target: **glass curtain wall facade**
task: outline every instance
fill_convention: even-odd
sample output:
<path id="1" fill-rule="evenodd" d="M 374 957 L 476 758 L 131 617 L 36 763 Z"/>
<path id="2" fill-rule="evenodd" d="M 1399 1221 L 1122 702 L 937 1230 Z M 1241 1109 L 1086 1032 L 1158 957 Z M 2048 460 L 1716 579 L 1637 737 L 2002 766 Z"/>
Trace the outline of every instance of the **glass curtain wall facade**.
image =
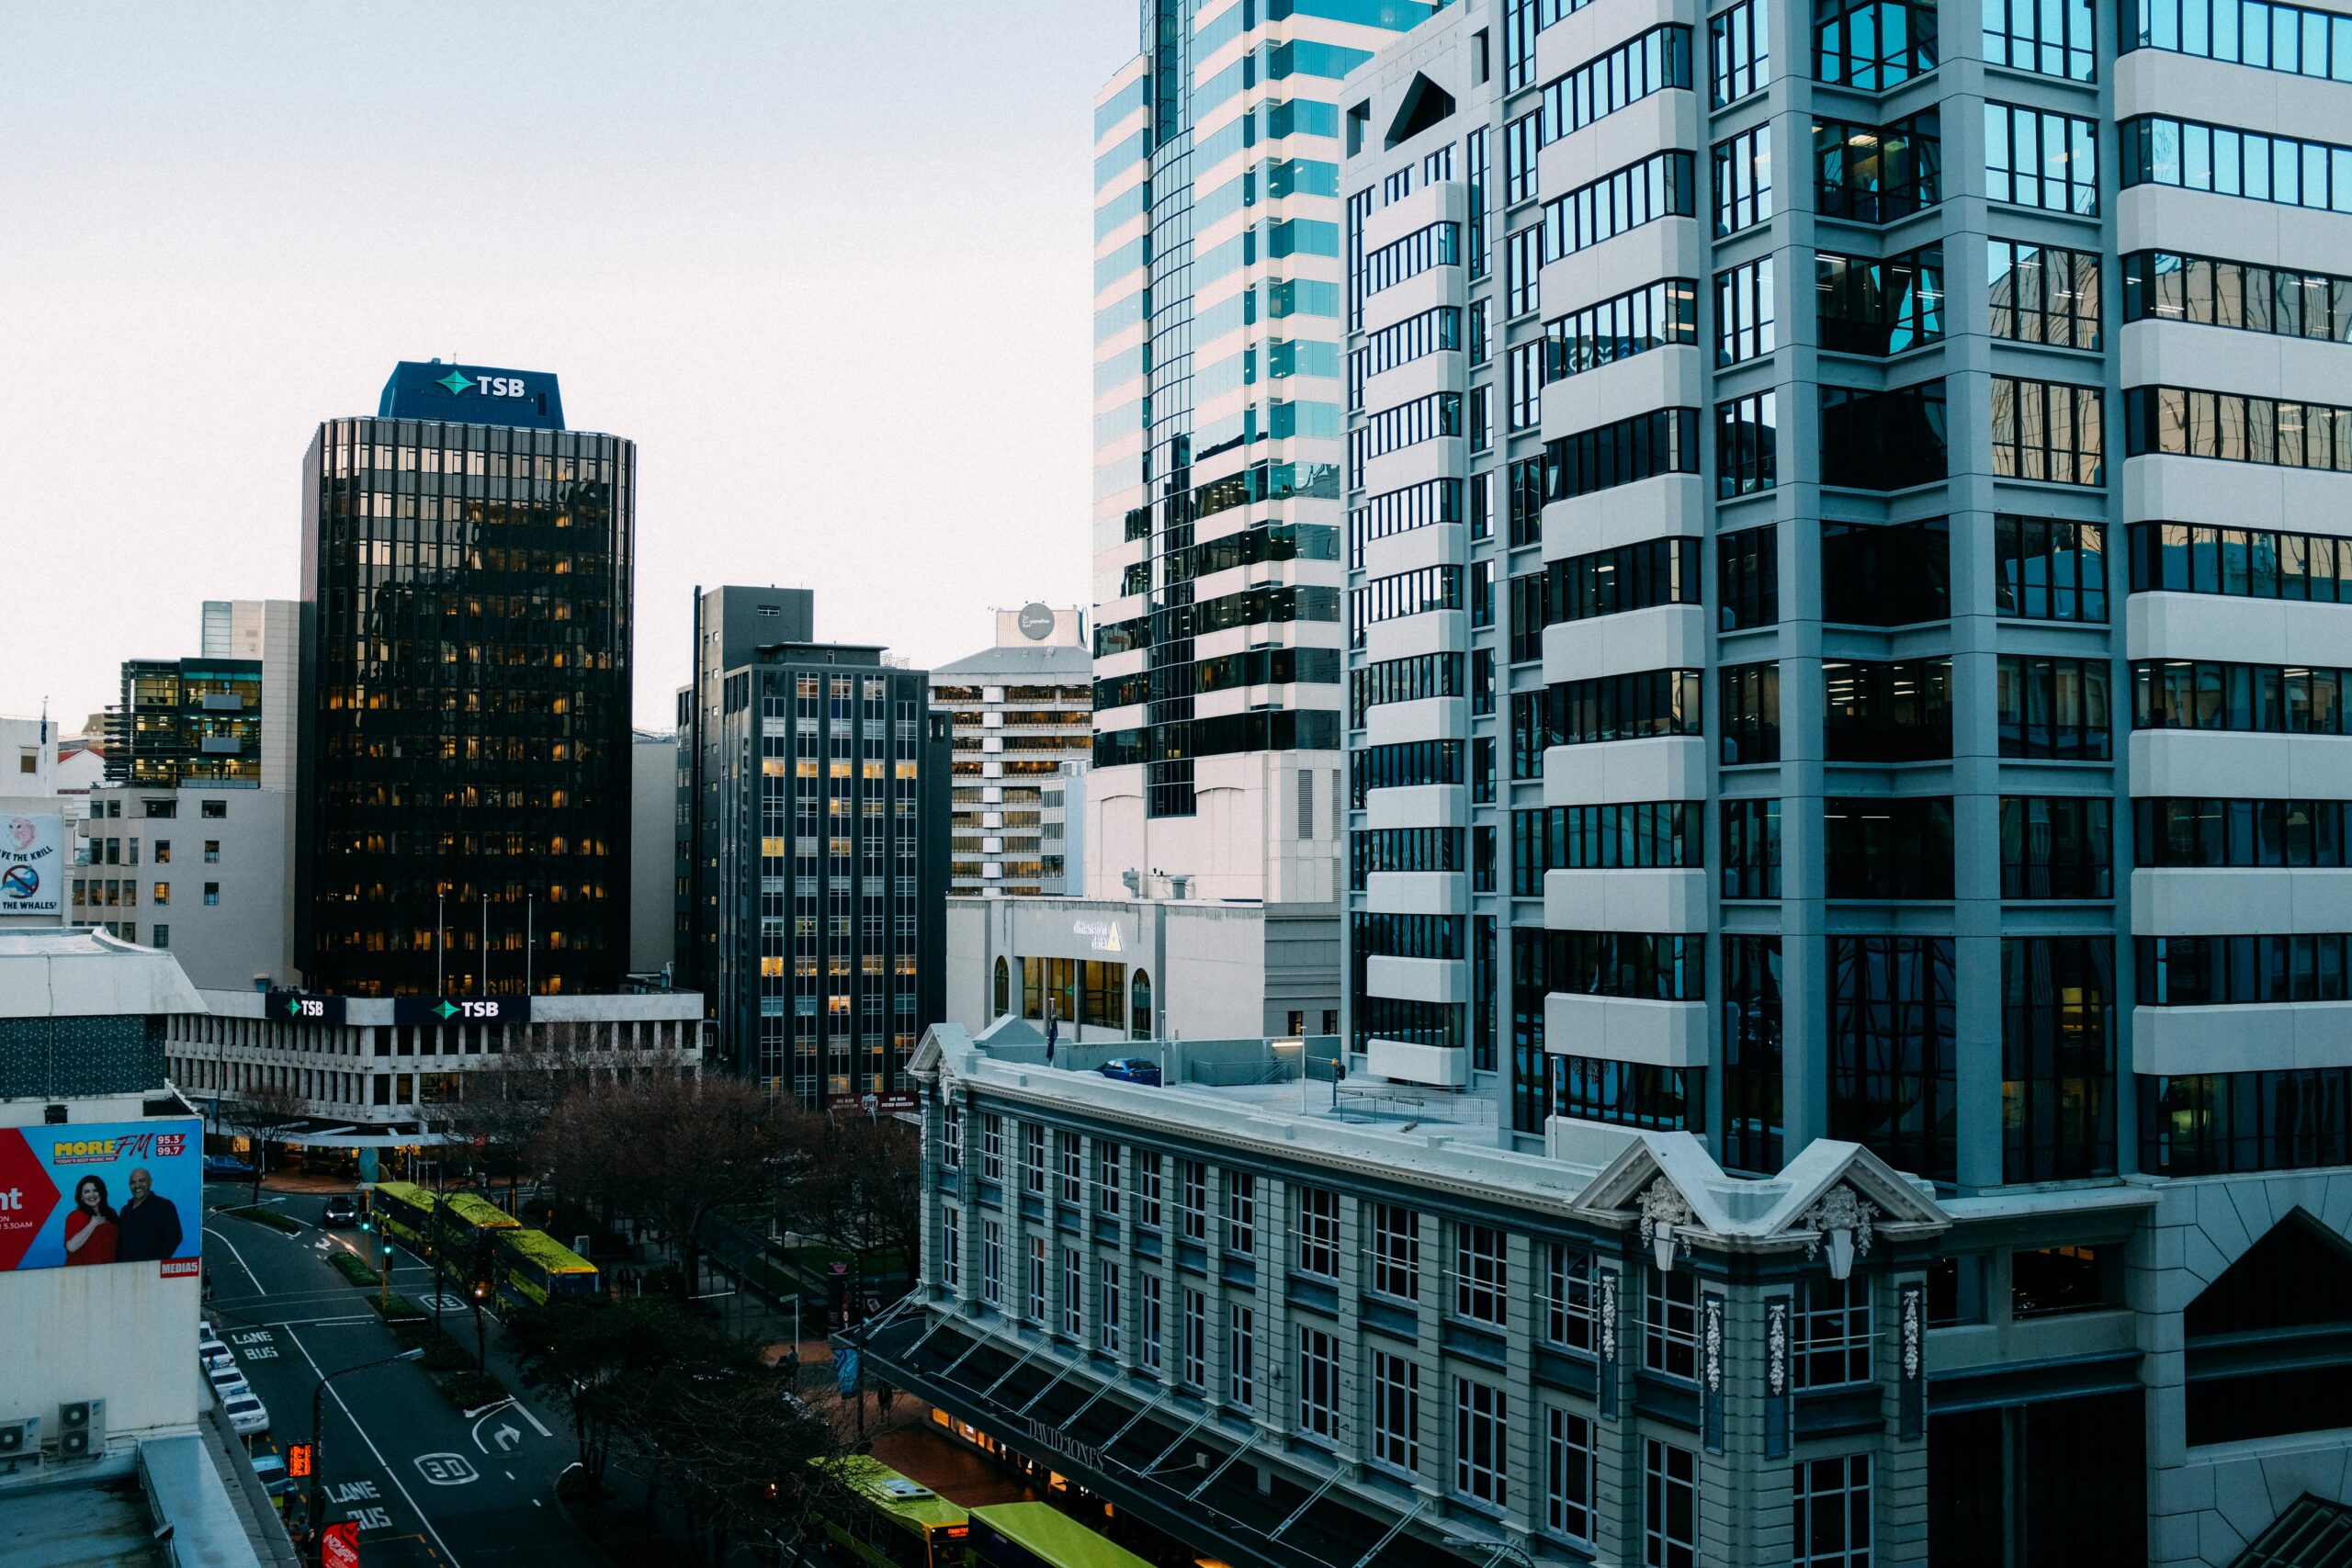
<path id="1" fill-rule="evenodd" d="M 626 970 L 635 446 L 611 434 L 410 419 L 357 418 L 322 423 L 306 456 L 302 594 L 301 774 L 298 818 L 298 960 L 311 988 L 360 996 L 610 992 Z"/>
<path id="2" fill-rule="evenodd" d="M 2352 1131 L 2328 1075 L 2352 1066 L 2334 957 L 2346 919 L 2314 899 L 2336 859 L 2327 791 L 2278 782 L 2335 765 L 2352 640 L 2333 534 L 2352 441 L 2339 386 L 2352 365 L 2352 298 L 2331 270 L 2352 231 L 2352 154 L 2310 139 L 2352 112 L 2328 16 L 2278 6 L 2133 5 L 2117 18 L 2083 4 L 1948 8 L 1745 1 L 1679 26 L 1620 27 L 1577 5 L 1499 0 L 1450 8 L 1343 84 L 1350 442 L 1351 766 L 1352 1046 L 1495 1099 L 1513 1136 L 1533 1140 L 1554 1112 L 1701 1134 L 1732 1167 L 1770 1172 L 1818 1136 L 1850 1138 L 1955 1192 L 2131 1172 L 2311 1168 Z M 1398 945 L 1391 918 L 1411 912 L 1465 921 L 1459 946 Z M 1477 991 L 1469 964 L 1491 927 L 1503 1009 Z M 2237 224 L 2237 255 L 2169 240 Z M 2240 102 L 2279 93 L 2277 125 Z M 2244 1020 L 2310 1009 L 2276 1031 Z"/>
<path id="3" fill-rule="evenodd" d="M 1339 763 L 1341 403 L 1338 85 L 1344 73 L 1437 7 L 1412 0 L 1141 0 L 1139 52 L 1097 103 L 1095 768 L 1089 811 L 1107 838 L 1089 842 L 1095 861 L 1197 876 L 1202 897 L 1329 898 L 1329 888 L 1287 885 L 1282 840 L 1318 836 L 1286 807 L 1259 797 L 1281 783 L 1250 759 L 1287 752 L 1317 781 L 1327 845 Z M 1239 789 L 1268 856 L 1257 868 L 1228 864 L 1201 797 Z"/>

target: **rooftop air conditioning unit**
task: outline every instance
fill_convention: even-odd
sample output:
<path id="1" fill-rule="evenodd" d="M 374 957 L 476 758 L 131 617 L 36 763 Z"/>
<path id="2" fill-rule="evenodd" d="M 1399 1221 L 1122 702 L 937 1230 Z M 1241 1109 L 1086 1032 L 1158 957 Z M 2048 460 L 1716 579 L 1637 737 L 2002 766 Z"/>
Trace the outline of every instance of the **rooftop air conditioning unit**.
<path id="1" fill-rule="evenodd" d="M 59 1414 L 59 1458 L 66 1460 L 101 1457 L 106 1450 L 105 1421 L 105 1402 L 101 1397 L 88 1400 L 61 1404 Z"/>
<path id="2" fill-rule="evenodd" d="M 38 1455 L 39 1417 L 31 1416 L 0 1421 L 0 1463 L 11 1463 L 18 1460 Z"/>

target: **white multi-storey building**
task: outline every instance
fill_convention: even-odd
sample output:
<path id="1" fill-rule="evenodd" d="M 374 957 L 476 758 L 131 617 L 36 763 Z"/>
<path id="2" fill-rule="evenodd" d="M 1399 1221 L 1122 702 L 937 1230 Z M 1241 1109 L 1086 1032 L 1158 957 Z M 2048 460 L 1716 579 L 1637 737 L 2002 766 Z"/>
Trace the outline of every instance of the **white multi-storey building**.
<path id="1" fill-rule="evenodd" d="M 996 613 L 996 637 L 989 648 L 931 671 L 931 703 L 950 715 L 954 751 L 952 896 L 1001 897 L 1082 891 L 1070 883 L 1082 875 L 1082 862 L 1073 869 L 1067 852 L 1068 784 L 1056 782 L 1073 764 L 1082 773 L 1091 753 L 1092 686 L 1081 611 L 1035 604 Z M 1065 829 L 1047 843 L 1045 795 L 1057 788 L 1065 798 L 1056 804 Z"/>

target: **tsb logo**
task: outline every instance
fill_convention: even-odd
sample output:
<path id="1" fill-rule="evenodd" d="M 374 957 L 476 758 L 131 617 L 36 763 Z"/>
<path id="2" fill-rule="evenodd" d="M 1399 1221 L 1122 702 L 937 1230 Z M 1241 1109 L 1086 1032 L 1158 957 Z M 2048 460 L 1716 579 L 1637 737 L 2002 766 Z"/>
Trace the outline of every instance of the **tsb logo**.
<path id="1" fill-rule="evenodd" d="M 483 396 L 521 398 L 526 395 L 523 378 L 504 377 L 487 377 L 480 378 L 479 387 Z"/>

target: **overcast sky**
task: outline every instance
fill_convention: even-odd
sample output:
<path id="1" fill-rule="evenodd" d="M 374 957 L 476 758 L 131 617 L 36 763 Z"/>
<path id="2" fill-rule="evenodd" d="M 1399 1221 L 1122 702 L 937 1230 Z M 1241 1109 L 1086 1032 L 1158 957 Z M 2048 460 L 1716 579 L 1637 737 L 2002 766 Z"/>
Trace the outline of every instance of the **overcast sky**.
<path id="1" fill-rule="evenodd" d="M 45 698 L 68 728 L 116 698 L 120 660 L 197 653 L 201 600 L 298 595 L 301 453 L 322 418 L 370 412 L 395 360 L 435 356 L 560 374 L 569 423 L 639 443 L 637 721 L 665 728 L 688 664 L 693 586 L 773 582 L 815 589 L 819 637 L 882 642 L 924 664 L 984 647 L 992 606 L 1088 601 L 1091 488 L 1091 96 L 1136 45 L 1134 0 L 775 0 L 769 4 L 220 4 L 16 5 L 0 13 L 0 536 L 12 604 L 0 618 L 0 714 L 33 715 Z"/>

